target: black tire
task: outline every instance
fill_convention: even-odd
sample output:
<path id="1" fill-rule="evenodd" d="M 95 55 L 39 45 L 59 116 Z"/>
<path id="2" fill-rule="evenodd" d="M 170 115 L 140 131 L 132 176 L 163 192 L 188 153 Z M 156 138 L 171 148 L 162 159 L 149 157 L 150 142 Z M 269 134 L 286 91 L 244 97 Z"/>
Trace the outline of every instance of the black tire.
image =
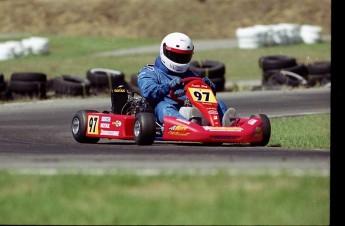
<path id="1" fill-rule="evenodd" d="M 35 95 L 36 95 L 40 98 L 45 98 L 46 96 L 46 82 L 34 81 L 25 81 L 11 80 L 9 84 L 9 86 L 10 90 L 14 93 L 17 93 L 23 95 L 27 95 L 31 97 Z"/>
<path id="2" fill-rule="evenodd" d="M 133 131 L 135 142 L 136 144 L 141 145 L 152 145 L 154 141 L 156 134 L 156 124 L 155 119 L 153 113 L 142 112 L 137 114 L 136 114 L 134 123 L 133 127 Z"/>
<path id="3" fill-rule="evenodd" d="M 326 61 L 324 62 L 316 62 L 311 64 L 307 64 L 307 67 L 306 65 L 309 74 L 318 75 L 326 74 L 330 74 L 331 72 L 331 62 Z"/>
<path id="4" fill-rule="evenodd" d="M 215 84 L 216 88 L 216 92 L 223 92 L 225 89 L 225 78 L 219 77 L 221 78 L 211 78 L 210 80 Z"/>
<path id="5" fill-rule="evenodd" d="M 0 73 L 0 83 L 4 83 L 4 77 L 3 73 Z"/>
<path id="6" fill-rule="evenodd" d="M 321 85 L 325 85 L 330 82 L 331 82 L 331 74 L 309 74 L 309 78 L 307 84 L 308 87 L 313 87 L 318 85 L 323 86 Z"/>
<path id="7" fill-rule="evenodd" d="M 263 133 L 262 140 L 259 142 L 252 143 L 249 145 L 254 146 L 266 146 L 269 142 L 271 135 L 271 126 L 270 121 L 267 115 L 263 114 L 259 114 L 255 115 L 251 115 L 250 118 L 259 117 L 261 118 L 262 122 L 262 135 Z"/>
<path id="8" fill-rule="evenodd" d="M 264 71 L 270 70 L 287 68 L 292 67 L 297 65 L 296 59 L 295 58 L 283 55 L 272 55 L 268 56 L 264 56 L 260 57 L 258 61 L 259 65 L 260 68 Z"/>
<path id="9" fill-rule="evenodd" d="M 0 81 L 0 92 L 4 92 L 2 91 L 6 90 L 7 86 L 6 82 L 2 81 Z"/>
<path id="10" fill-rule="evenodd" d="M 17 73 L 12 73 L 11 77 L 11 81 L 35 81 L 46 82 L 47 80 L 47 78 L 46 74 L 37 72 L 15 72 Z"/>
<path id="11" fill-rule="evenodd" d="M 55 95 L 59 96 L 62 95 L 79 96 L 79 95 L 84 97 L 90 95 L 90 91 L 91 85 L 89 80 L 78 77 L 67 75 L 63 75 L 60 77 L 55 77 L 53 82 L 53 86 L 55 93 Z"/>
<path id="12" fill-rule="evenodd" d="M 207 61 L 192 61 L 190 64 L 189 69 L 201 77 L 216 78 L 224 78 L 225 72 L 225 67 L 224 63 L 217 61 L 205 60 Z"/>
<path id="13" fill-rule="evenodd" d="M 71 128 L 72 134 L 75 140 L 80 143 L 96 143 L 101 139 L 99 138 L 94 138 L 86 137 L 87 121 L 86 114 L 91 112 L 94 113 L 98 113 L 97 111 L 91 110 L 82 110 L 77 112 L 76 113 L 72 119 Z"/>
<path id="14" fill-rule="evenodd" d="M 133 73 L 130 78 L 130 84 L 133 86 L 138 87 L 138 82 L 137 81 L 138 77 L 138 73 Z"/>
<path id="15" fill-rule="evenodd" d="M 3 101 L 7 101 L 12 99 L 12 93 L 10 89 L 7 85 L 6 81 L 2 81 L 4 82 L 0 82 L 0 100 Z"/>
<path id="16" fill-rule="evenodd" d="M 283 70 L 288 71 L 295 73 L 299 75 L 305 79 L 307 80 L 308 78 L 308 73 L 309 75 L 308 69 L 305 64 L 297 64 L 297 65 L 290 67 L 286 68 L 282 68 Z"/>
<path id="17" fill-rule="evenodd" d="M 277 73 L 280 73 L 280 70 L 276 69 L 272 70 L 267 70 L 262 72 L 262 82 L 263 84 L 271 80 L 275 77 Z"/>
<path id="18" fill-rule="evenodd" d="M 91 87 L 99 89 L 103 89 L 105 88 L 110 90 L 112 88 L 112 84 L 114 84 L 125 81 L 124 80 L 125 76 L 123 72 L 105 68 L 92 68 L 94 69 L 89 69 L 86 74 L 87 74 L 87 78 L 91 83 Z"/>

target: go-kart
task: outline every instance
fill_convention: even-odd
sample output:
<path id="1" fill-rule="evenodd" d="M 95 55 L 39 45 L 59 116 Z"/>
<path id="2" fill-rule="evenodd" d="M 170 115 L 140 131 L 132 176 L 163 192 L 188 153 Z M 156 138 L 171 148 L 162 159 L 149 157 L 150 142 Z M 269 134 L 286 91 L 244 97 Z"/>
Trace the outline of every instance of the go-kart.
<path id="1" fill-rule="evenodd" d="M 108 111 L 98 112 L 94 110 L 79 110 L 73 117 L 71 127 L 73 136 L 76 141 L 82 143 L 97 143 L 101 138 L 112 139 L 132 140 L 139 145 L 151 145 L 156 141 L 165 141 L 198 142 L 207 145 L 221 145 L 225 143 L 250 145 L 251 146 L 266 146 L 269 141 L 271 133 L 271 127 L 269 118 L 264 114 L 254 114 L 248 118 L 240 117 L 232 118 L 232 124 L 229 126 L 223 126 L 217 110 L 218 102 L 211 88 L 198 77 L 189 78 L 183 79 L 184 87 L 183 99 L 181 95 L 177 95 L 173 89 L 170 90 L 170 96 L 176 101 L 185 103 L 179 112 L 189 120 L 177 118 L 170 116 L 165 116 L 163 125 L 156 120 L 149 102 L 139 94 L 136 95 L 125 88 L 121 87 L 112 90 L 112 95 L 125 95 L 127 99 L 116 106 L 119 110 L 110 112 Z"/>

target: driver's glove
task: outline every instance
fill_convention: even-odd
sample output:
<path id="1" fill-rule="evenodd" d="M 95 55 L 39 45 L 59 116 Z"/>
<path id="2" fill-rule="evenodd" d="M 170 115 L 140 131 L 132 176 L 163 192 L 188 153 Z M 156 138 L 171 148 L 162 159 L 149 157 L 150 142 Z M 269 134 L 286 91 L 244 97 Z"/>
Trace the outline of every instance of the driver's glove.
<path id="1" fill-rule="evenodd" d="M 175 90 L 181 88 L 182 88 L 183 83 L 181 78 L 177 77 L 178 78 L 175 78 L 169 82 L 169 86 L 170 88 Z"/>
<path id="2" fill-rule="evenodd" d="M 216 86 L 215 85 L 209 78 L 205 77 L 201 79 L 203 80 L 202 81 L 207 84 L 207 85 L 211 87 L 212 90 L 215 94 L 216 90 Z"/>
<path id="3" fill-rule="evenodd" d="M 179 100 L 183 100 L 187 99 L 187 97 L 185 91 L 186 90 L 180 89 L 176 90 L 174 93 L 177 97 Z"/>

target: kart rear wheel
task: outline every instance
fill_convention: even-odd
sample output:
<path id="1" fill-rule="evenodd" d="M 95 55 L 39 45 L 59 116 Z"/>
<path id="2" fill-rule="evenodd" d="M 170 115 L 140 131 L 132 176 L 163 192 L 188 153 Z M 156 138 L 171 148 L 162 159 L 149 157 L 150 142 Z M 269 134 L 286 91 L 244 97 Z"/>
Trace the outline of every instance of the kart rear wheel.
<path id="1" fill-rule="evenodd" d="M 262 140 L 259 142 L 251 143 L 251 146 L 266 146 L 269 142 L 271 134 L 271 126 L 270 121 L 267 115 L 263 114 L 259 114 L 257 115 L 253 115 L 249 117 L 251 118 L 256 117 L 260 117 L 262 121 Z"/>
<path id="2" fill-rule="evenodd" d="M 135 142 L 136 144 L 141 145 L 152 145 L 154 141 L 156 133 L 156 124 L 154 116 L 152 113 L 145 112 L 141 112 L 141 113 L 136 114 L 134 124 L 133 131 Z"/>
<path id="3" fill-rule="evenodd" d="M 87 121 L 86 114 L 89 113 L 98 113 L 97 111 L 91 110 L 83 110 L 76 112 L 72 120 L 71 127 L 72 134 L 75 140 L 80 143 L 97 143 L 100 139 L 101 138 L 96 138 L 86 137 Z"/>

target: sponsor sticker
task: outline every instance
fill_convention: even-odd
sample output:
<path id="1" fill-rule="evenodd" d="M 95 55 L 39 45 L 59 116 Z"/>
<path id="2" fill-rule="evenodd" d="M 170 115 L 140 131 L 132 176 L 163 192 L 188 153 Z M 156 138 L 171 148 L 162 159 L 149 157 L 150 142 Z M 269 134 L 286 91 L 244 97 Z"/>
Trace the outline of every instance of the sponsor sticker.
<path id="1" fill-rule="evenodd" d="M 168 129 L 171 131 L 185 131 L 189 128 L 183 126 L 177 125 L 173 125 L 175 126 L 172 126 Z"/>
<path id="2" fill-rule="evenodd" d="M 173 131 L 168 131 L 169 136 L 170 135 L 179 136 L 187 136 L 191 133 L 187 132 Z"/>
<path id="3" fill-rule="evenodd" d="M 253 125 L 258 121 L 255 119 L 250 119 L 250 121 L 249 119 L 247 123 L 251 125 Z"/>
<path id="4" fill-rule="evenodd" d="M 110 128 L 110 124 L 106 123 L 101 123 L 100 126 L 100 128 Z"/>
<path id="5" fill-rule="evenodd" d="M 120 120 L 117 120 L 114 122 L 111 123 L 117 127 L 120 127 L 122 124 Z"/>
<path id="6" fill-rule="evenodd" d="M 101 119 L 102 122 L 110 122 L 111 121 L 111 117 L 106 116 L 102 116 Z"/>
<path id="7" fill-rule="evenodd" d="M 240 132 L 243 130 L 241 127 L 217 127 L 206 126 L 202 127 L 206 130 L 211 131 L 225 131 Z"/>
<path id="8" fill-rule="evenodd" d="M 115 131 L 101 130 L 100 135 L 115 136 L 119 136 L 119 131 Z"/>

